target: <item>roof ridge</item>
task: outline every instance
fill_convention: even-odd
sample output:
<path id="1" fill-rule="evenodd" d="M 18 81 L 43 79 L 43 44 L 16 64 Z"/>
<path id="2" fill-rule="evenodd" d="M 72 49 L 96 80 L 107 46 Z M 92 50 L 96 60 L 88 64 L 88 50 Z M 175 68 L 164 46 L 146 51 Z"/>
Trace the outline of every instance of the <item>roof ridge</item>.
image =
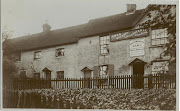
<path id="1" fill-rule="evenodd" d="M 41 34 L 46 34 L 51 32 L 60 31 L 58 30 L 63 30 L 75 27 L 82 26 L 87 24 L 89 23 L 83 23 L 85 24 L 81 24 L 73 26 L 61 28 L 59 29 L 51 30 L 48 32 L 41 32 L 28 35 L 26 35 L 14 38 L 10 38 L 11 40 L 14 39 L 22 38 L 27 37 L 35 36 Z"/>
<path id="2" fill-rule="evenodd" d="M 141 9 L 139 10 L 135 10 L 137 11 L 133 14 L 126 15 L 125 16 L 126 12 L 109 16 L 93 19 L 85 23 L 73 26 L 63 28 L 49 31 L 50 32 L 42 32 L 30 35 L 23 36 L 11 39 L 15 44 L 18 48 L 16 49 L 21 50 L 31 50 L 37 48 L 37 49 L 41 47 L 50 47 L 58 44 L 59 45 L 73 43 L 77 42 L 78 39 L 76 38 L 90 37 L 96 35 L 101 35 L 107 33 L 128 29 L 130 29 L 135 25 L 133 24 L 137 24 L 138 20 L 141 19 L 144 14 L 141 13 L 143 13 L 145 9 Z"/>
<path id="3" fill-rule="evenodd" d="M 122 12 L 124 13 L 115 14 L 103 17 L 96 18 L 89 20 L 89 22 L 88 23 L 92 21 L 100 19 L 105 18 L 116 16 L 119 15 L 117 16 L 121 16 L 125 14 L 126 14 L 126 12 Z M 147 9 L 145 8 L 141 9 L 139 9 L 135 11 L 133 14 L 137 12 L 136 11 L 139 11 Z M 130 13 L 129 15 L 131 15 Z"/>

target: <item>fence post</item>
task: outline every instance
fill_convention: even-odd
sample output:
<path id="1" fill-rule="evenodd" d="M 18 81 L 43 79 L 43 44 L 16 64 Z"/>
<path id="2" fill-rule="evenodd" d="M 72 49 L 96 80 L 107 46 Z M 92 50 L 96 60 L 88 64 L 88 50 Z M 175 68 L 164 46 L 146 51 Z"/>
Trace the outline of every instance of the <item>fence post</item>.
<path id="1" fill-rule="evenodd" d="M 91 88 L 90 79 L 89 77 L 88 80 L 88 88 Z"/>
<path id="2" fill-rule="evenodd" d="M 149 75 L 148 76 L 148 88 L 151 89 L 153 88 L 152 81 L 152 74 L 151 74 Z"/>
<path id="3" fill-rule="evenodd" d="M 174 75 L 175 81 L 175 90 L 176 88 L 176 74 Z"/>

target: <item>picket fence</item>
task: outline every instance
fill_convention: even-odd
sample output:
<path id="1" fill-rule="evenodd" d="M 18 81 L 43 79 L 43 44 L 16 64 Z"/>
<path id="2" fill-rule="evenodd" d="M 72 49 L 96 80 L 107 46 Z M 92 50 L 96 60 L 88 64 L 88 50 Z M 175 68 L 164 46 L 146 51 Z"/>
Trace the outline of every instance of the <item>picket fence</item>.
<path id="1" fill-rule="evenodd" d="M 176 75 L 162 74 L 153 74 L 155 75 L 141 76 L 125 75 L 117 76 L 113 76 L 102 78 L 103 77 L 91 78 L 78 78 L 80 79 L 74 78 L 66 78 L 62 80 L 54 79 L 49 80 L 41 79 L 36 80 L 36 79 L 31 80 L 33 79 L 16 80 L 9 82 L 9 84 L 3 86 L 5 87 L 3 88 L 16 90 L 33 89 L 45 89 L 50 88 L 54 89 L 65 88 L 116 88 L 121 89 L 142 88 L 146 88 L 150 89 L 155 88 L 155 89 L 162 88 L 176 88 Z"/>
<path id="2" fill-rule="evenodd" d="M 162 75 L 154 74 L 156 75 L 142 76 L 133 76 L 129 75 L 117 76 L 102 78 L 89 78 L 87 79 L 83 78 L 77 79 L 71 78 L 66 78 L 63 80 L 54 79 L 50 80 L 42 80 L 44 79 L 36 80 L 32 80 L 28 79 L 24 80 L 15 80 L 8 83 L 10 84 L 3 84 L 3 108 L 48 108 L 65 109 L 69 109 L 71 108 L 76 109 L 78 105 L 77 105 L 75 100 L 72 104 L 70 101 L 63 100 L 63 98 L 59 99 L 58 100 L 55 96 L 53 100 L 49 95 L 48 99 L 47 97 L 41 97 L 36 93 L 25 93 L 19 94 L 20 89 L 21 90 L 32 89 L 58 89 L 65 88 L 67 89 L 72 88 L 71 90 L 73 90 L 73 88 L 81 88 L 81 89 L 86 88 L 104 88 L 112 88 L 125 89 L 140 88 L 157 89 L 162 88 L 175 89 L 176 87 L 176 75 L 170 75 L 166 74 Z M 84 106 L 79 105 L 82 110 Z"/>

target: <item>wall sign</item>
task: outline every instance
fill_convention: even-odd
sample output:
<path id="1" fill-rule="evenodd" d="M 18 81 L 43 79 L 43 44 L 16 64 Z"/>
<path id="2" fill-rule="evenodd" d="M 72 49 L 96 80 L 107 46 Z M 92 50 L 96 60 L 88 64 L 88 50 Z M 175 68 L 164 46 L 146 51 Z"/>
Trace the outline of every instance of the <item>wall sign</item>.
<path id="1" fill-rule="evenodd" d="M 145 41 L 144 39 L 141 39 L 137 40 L 131 40 L 130 43 L 130 57 L 139 56 L 140 56 L 144 55 L 144 51 Z"/>
<path id="2" fill-rule="evenodd" d="M 148 29 L 135 29 L 137 30 L 132 30 L 127 32 L 123 32 L 115 33 L 110 35 L 111 37 L 111 41 L 117 41 L 125 39 L 134 38 L 139 37 L 148 36 L 149 32 L 148 34 Z"/>

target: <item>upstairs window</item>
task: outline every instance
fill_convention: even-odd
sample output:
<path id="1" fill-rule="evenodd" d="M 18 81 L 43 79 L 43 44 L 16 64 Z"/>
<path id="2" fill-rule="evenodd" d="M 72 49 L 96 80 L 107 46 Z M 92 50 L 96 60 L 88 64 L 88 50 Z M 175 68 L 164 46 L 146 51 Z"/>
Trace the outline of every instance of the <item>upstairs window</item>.
<path id="1" fill-rule="evenodd" d="M 152 45 L 163 45 L 167 43 L 168 41 L 168 39 L 167 28 L 163 29 L 160 29 L 152 30 Z"/>
<path id="2" fill-rule="evenodd" d="M 57 74 L 57 79 L 62 80 L 64 79 L 64 71 L 58 71 Z"/>
<path id="3" fill-rule="evenodd" d="M 102 65 L 104 66 L 100 66 L 100 77 L 107 77 L 108 75 L 108 66 L 106 65 Z"/>
<path id="4" fill-rule="evenodd" d="M 104 36 L 100 37 L 100 54 L 104 55 L 109 53 L 109 48 L 110 36 L 108 35 L 106 36 Z"/>
<path id="5" fill-rule="evenodd" d="M 36 51 L 38 52 L 34 52 L 34 60 L 42 58 L 41 57 L 41 51 Z"/>
<path id="6" fill-rule="evenodd" d="M 161 61 L 157 62 L 153 62 L 152 69 L 152 74 L 157 74 L 162 73 L 160 74 L 164 73 L 167 73 L 168 71 L 168 62 L 166 61 Z"/>
<path id="7" fill-rule="evenodd" d="M 56 53 L 55 56 L 57 57 L 64 56 L 64 48 L 58 48 L 60 49 L 56 49 Z"/>

